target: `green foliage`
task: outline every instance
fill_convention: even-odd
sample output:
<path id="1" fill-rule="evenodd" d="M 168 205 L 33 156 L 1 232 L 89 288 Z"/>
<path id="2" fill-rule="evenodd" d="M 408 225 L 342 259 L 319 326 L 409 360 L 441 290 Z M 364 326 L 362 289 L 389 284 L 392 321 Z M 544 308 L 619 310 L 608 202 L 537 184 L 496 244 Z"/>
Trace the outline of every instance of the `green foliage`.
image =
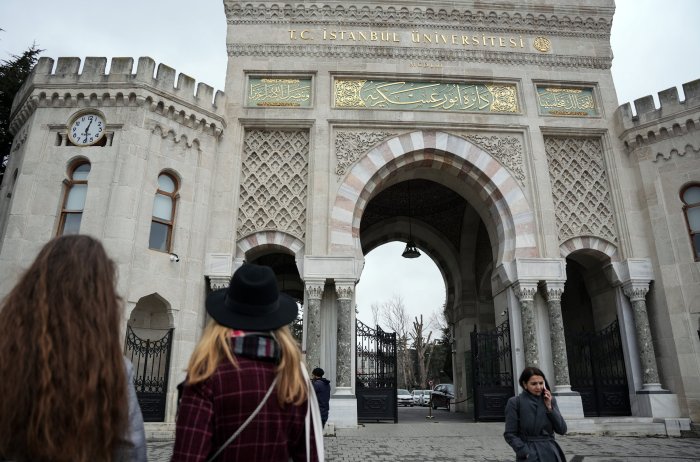
<path id="1" fill-rule="evenodd" d="M 12 55 L 10 59 L 6 60 L 0 61 L 0 154 L 1 158 L 0 169 L 0 185 L 4 177 L 4 173 L 8 162 L 12 145 L 13 137 L 9 130 L 11 106 L 14 98 L 24 82 L 30 74 L 38 59 L 39 55 L 43 50 L 37 48 L 36 45 L 32 45 L 30 48 L 20 55 Z"/>

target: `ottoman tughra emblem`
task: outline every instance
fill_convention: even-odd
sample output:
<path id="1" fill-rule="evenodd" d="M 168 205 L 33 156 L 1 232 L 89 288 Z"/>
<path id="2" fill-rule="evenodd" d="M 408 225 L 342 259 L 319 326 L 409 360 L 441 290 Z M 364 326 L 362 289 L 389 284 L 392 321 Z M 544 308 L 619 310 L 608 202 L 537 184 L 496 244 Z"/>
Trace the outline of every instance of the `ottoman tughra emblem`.
<path id="1" fill-rule="evenodd" d="M 534 48 L 541 52 L 546 52 L 550 51 L 551 47 L 551 43 L 550 40 L 544 37 L 540 36 L 539 36 L 534 39 L 534 43 L 533 44 Z"/>

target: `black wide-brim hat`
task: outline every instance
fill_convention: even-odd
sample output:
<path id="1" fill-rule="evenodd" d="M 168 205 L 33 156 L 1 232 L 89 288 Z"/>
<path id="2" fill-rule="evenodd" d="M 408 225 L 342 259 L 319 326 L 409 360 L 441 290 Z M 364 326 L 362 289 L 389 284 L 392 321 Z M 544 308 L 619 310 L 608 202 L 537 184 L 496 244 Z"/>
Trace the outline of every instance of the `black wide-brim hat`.
<path id="1" fill-rule="evenodd" d="M 275 275 L 271 268 L 252 264 L 244 264 L 233 274 L 228 288 L 215 291 L 209 294 L 206 299 L 206 309 L 210 316 L 221 325 L 234 329 L 247 330 L 274 330 L 290 323 L 296 319 L 298 312 L 297 302 L 292 297 L 279 292 Z"/>

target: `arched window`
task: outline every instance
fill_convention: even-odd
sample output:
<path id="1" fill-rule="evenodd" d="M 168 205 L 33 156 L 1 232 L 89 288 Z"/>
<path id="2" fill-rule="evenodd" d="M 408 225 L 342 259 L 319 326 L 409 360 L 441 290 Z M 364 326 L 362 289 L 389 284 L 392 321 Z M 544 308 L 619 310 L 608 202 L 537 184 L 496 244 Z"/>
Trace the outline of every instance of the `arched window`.
<path id="1" fill-rule="evenodd" d="M 696 261 L 700 261 L 700 184 L 695 183 L 688 186 L 681 192 L 681 199 L 684 204 L 683 208 L 694 254 L 694 258 Z"/>
<path id="2" fill-rule="evenodd" d="M 89 162 L 84 161 L 75 164 L 72 169 L 65 193 L 60 222 L 57 235 L 75 234 L 79 233 L 88 185 L 87 181 L 91 166 Z"/>
<path id="3" fill-rule="evenodd" d="M 174 177 L 166 173 L 161 173 L 158 178 L 158 189 L 155 196 L 153 205 L 152 220 L 149 241 L 149 248 L 156 250 L 167 252 L 171 251 L 172 235 L 175 210 L 176 208 L 177 182 Z"/>

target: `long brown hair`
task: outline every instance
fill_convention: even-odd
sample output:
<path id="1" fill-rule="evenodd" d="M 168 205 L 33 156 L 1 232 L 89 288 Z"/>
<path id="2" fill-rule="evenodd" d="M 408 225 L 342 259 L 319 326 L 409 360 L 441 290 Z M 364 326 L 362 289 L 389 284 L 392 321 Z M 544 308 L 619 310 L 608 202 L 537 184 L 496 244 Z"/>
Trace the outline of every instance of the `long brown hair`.
<path id="1" fill-rule="evenodd" d="M 281 358 L 276 371 L 278 379 L 277 387 L 277 397 L 280 405 L 289 404 L 300 405 L 307 400 L 307 391 L 306 382 L 301 371 L 301 353 L 298 345 L 287 326 L 276 329 L 273 333 L 281 351 Z M 229 335 L 231 329 L 211 320 L 205 330 L 190 359 L 187 371 L 187 381 L 191 384 L 206 380 L 214 373 L 221 361 L 228 360 L 237 368 L 236 359 L 230 348 Z"/>
<path id="2" fill-rule="evenodd" d="M 56 238 L 47 243 L 4 301 L 0 310 L 0 455 L 21 460 L 64 462 L 110 461 L 126 430 L 128 417 L 127 386 L 120 339 L 121 302 L 115 290 L 115 267 L 100 242 L 88 236 L 73 235 Z"/>

